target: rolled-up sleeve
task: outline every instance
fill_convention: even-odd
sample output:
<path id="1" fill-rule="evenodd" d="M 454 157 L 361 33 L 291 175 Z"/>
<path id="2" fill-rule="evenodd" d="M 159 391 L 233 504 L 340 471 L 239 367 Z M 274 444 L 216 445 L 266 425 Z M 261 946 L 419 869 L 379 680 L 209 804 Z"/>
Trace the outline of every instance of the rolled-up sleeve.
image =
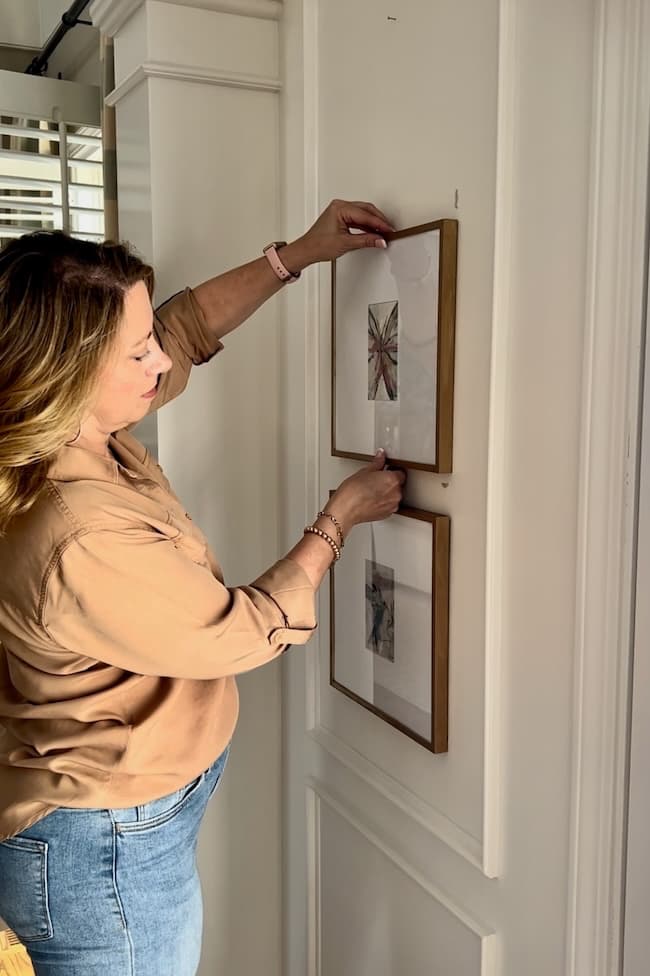
<path id="1" fill-rule="evenodd" d="M 71 541 L 58 556 L 48 572 L 42 599 L 41 625 L 59 650 L 91 658 L 135 673 L 183 678 L 210 679 L 249 671 L 275 658 L 290 644 L 307 643 L 316 626 L 314 588 L 300 565 L 284 557 L 250 585 L 231 588 L 219 581 L 208 568 L 193 561 L 170 540 L 145 529 L 135 528 L 121 531 L 90 531 Z"/>
<path id="2" fill-rule="evenodd" d="M 149 414 L 181 394 L 187 385 L 192 366 L 206 363 L 217 353 L 223 349 L 223 344 L 212 334 L 207 325 L 202 311 L 191 288 L 186 288 L 155 309 L 154 330 L 158 343 L 172 361 L 172 366 L 169 371 L 161 375 L 157 394 L 150 403 Z"/>

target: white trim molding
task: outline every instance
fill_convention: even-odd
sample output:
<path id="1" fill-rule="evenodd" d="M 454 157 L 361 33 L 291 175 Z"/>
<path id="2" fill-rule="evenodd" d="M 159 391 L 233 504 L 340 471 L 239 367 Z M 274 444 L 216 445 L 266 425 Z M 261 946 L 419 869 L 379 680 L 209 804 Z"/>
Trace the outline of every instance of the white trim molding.
<path id="1" fill-rule="evenodd" d="M 486 493 L 486 576 L 483 776 L 483 839 L 481 868 L 488 878 L 498 877 L 501 864 L 501 820 L 502 763 L 501 691 L 503 680 L 502 660 L 504 600 L 504 528 L 507 516 L 505 495 L 507 435 L 511 415 L 510 396 L 510 353 L 513 327 L 510 306 L 512 279 L 512 201 L 515 166 L 515 126 L 518 86 L 515 76 L 517 49 L 517 0 L 501 0 L 499 7 L 499 34 L 494 252 L 494 273 L 490 377 L 487 482 Z"/>
<path id="2" fill-rule="evenodd" d="M 411 864 L 382 837 L 363 821 L 330 789 L 319 780 L 308 776 L 306 780 L 308 825 L 307 834 L 310 847 L 308 858 L 311 899 L 310 898 L 308 976 L 321 976 L 320 938 L 321 878 L 320 847 L 321 822 L 320 807 L 323 802 L 337 813 L 353 827 L 373 846 L 432 898 L 462 923 L 480 941 L 480 969 L 476 976 L 497 976 L 497 934 L 493 929 L 478 921 L 464 908 L 455 903 L 447 894 L 429 881 L 418 868 Z"/>
<path id="3" fill-rule="evenodd" d="M 130 92 L 150 77 L 179 81 L 184 81 L 224 87 L 276 93 L 283 87 L 280 79 L 233 71 L 156 61 L 147 61 L 137 67 L 106 97 L 105 102 L 108 106 L 114 106 Z"/>
<path id="4" fill-rule="evenodd" d="M 269 20 L 281 20 L 283 7 L 281 0 L 159 0 L 162 2 L 199 9 Z M 114 36 L 126 23 L 146 0 L 95 0 L 90 9 L 90 15 L 94 25 L 107 35 Z"/>
<path id="5" fill-rule="evenodd" d="M 146 0 L 94 0 L 89 9 L 90 16 L 93 23 L 103 34 L 114 37 Z"/>
<path id="6" fill-rule="evenodd" d="M 320 796 L 307 782 L 306 797 L 307 876 L 307 976 L 318 976 L 321 972 L 322 949 L 321 936 L 321 904 L 320 900 L 321 880 L 320 836 L 321 832 L 320 809 Z"/>
<path id="7" fill-rule="evenodd" d="M 598 0 L 595 39 L 594 70 L 594 112 L 582 423 L 578 532 L 572 798 L 566 970 L 568 976 L 611 976 L 619 972 L 624 850 L 628 701 L 630 672 L 635 521 L 635 486 L 638 462 L 640 355 L 643 336 L 650 80 L 648 52 L 650 14 L 646 0 Z"/>

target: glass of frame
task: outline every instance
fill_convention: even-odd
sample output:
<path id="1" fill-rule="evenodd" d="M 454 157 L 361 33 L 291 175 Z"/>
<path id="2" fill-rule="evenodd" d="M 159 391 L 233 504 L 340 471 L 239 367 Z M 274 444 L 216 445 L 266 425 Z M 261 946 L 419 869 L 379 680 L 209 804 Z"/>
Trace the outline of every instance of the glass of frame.
<path id="1" fill-rule="evenodd" d="M 371 458 L 381 446 L 391 461 L 403 467 L 449 473 L 452 467 L 453 388 L 458 221 L 445 219 L 386 234 L 387 250 L 361 249 L 346 255 L 345 260 L 332 262 L 332 454 L 362 460 Z"/>
<path id="2" fill-rule="evenodd" d="M 347 541 L 342 557 L 330 571 L 330 684 L 436 754 L 448 751 L 448 647 L 450 518 L 405 506 L 387 520 L 358 525 Z"/>

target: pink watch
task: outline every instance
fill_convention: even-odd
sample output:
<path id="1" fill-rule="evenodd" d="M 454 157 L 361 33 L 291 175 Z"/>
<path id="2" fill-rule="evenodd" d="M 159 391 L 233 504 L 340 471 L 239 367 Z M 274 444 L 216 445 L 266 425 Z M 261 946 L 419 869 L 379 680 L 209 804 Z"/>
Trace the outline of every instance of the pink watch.
<path id="1" fill-rule="evenodd" d="M 298 280 L 300 276 L 300 272 L 294 273 L 287 269 L 281 260 L 278 254 L 278 249 L 285 246 L 287 242 L 274 242 L 269 244 L 263 249 L 263 253 L 271 266 L 274 272 L 281 281 L 290 283 Z"/>

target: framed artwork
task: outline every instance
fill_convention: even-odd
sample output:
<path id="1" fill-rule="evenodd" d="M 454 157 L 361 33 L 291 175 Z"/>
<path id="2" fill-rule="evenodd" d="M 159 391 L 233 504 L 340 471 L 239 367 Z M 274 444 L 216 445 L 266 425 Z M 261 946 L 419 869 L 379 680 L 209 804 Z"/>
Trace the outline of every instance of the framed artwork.
<path id="1" fill-rule="evenodd" d="M 401 466 L 448 474 L 452 469 L 454 350 L 458 221 L 445 219 L 386 234 L 387 250 L 361 249 L 332 264 L 332 454 L 366 461 L 382 446 L 392 462 Z"/>
<path id="2" fill-rule="evenodd" d="M 448 751 L 448 666 L 450 517 L 405 507 L 385 521 L 357 525 L 347 541 L 342 557 L 330 571 L 330 684 L 436 754 Z"/>

